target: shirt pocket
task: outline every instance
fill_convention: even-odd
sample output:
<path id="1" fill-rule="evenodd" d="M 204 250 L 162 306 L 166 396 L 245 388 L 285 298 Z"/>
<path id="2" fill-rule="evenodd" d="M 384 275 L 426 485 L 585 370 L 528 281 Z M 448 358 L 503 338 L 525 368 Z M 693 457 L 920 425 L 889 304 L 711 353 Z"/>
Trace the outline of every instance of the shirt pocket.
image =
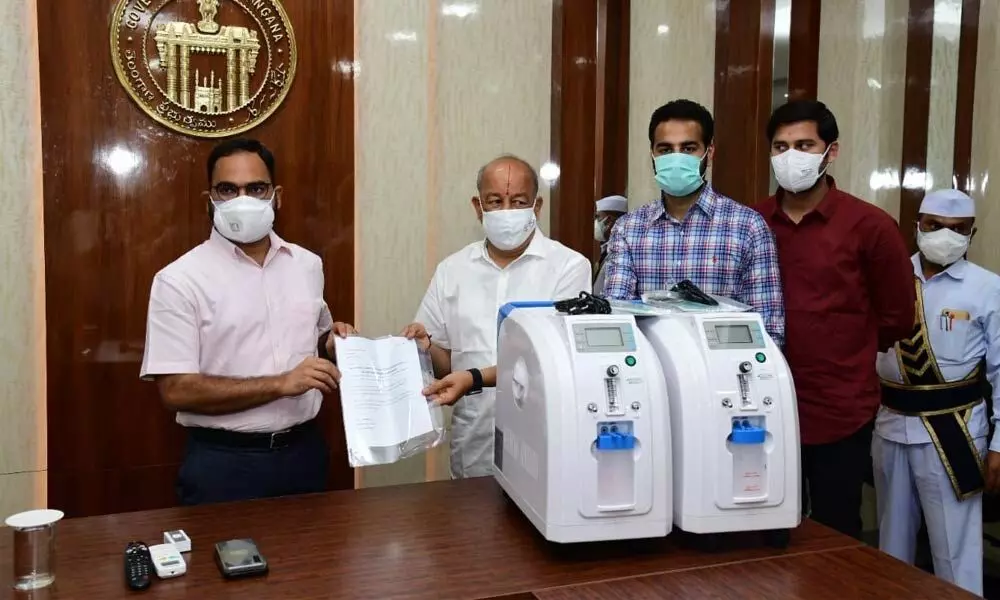
<path id="1" fill-rule="evenodd" d="M 721 273 L 725 277 L 729 275 L 740 271 L 743 261 L 743 253 L 742 249 L 739 245 L 732 243 L 724 243 L 709 247 L 709 254 L 707 257 L 707 267 L 714 271 Z M 726 292 L 713 292 L 716 293 L 728 293 Z"/>
<path id="2" fill-rule="evenodd" d="M 936 357 L 955 363 L 965 362 L 968 352 L 969 337 L 973 331 L 972 321 L 965 319 L 953 319 L 949 322 L 944 316 L 934 318 L 933 322 L 927 323 L 928 328 L 942 328 L 937 336 L 932 336 L 933 342 L 933 350 Z"/>

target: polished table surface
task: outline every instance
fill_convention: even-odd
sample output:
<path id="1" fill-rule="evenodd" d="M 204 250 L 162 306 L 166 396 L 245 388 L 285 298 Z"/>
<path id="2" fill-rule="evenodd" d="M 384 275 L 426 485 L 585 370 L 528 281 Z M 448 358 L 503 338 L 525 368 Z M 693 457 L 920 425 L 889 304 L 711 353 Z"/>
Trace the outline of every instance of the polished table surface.
<path id="1" fill-rule="evenodd" d="M 189 598 L 218 600 L 268 598 L 435 599 L 454 598 L 559 599 L 648 598 L 966 598 L 962 591 L 808 520 L 794 532 L 786 550 L 765 548 L 754 535 L 734 536 L 725 552 L 707 553 L 682 547 L 676 534 L 664 539 L 565 546 L 545 542 L 490 477 L 188 508 L 179 508 L 67 520 L 58 524 L 56 583 L 44 591 L 14 597 L 44 599 L 109 599 L 135 596 L 124 586 L 122 552 L 130 539 L 159 544 L 164 530 L 184 529 L 194 541 L 186 576 L 156 582 L 138 597 L 153 599 Z M 271 566 L 267 577 L 234 581 L 223 580 L 214 563 L 214 542 L 243 537 L 253 538 Z M 12 532 L 4 527 L 0 531 L 0 599 L 10 593 Z"/>

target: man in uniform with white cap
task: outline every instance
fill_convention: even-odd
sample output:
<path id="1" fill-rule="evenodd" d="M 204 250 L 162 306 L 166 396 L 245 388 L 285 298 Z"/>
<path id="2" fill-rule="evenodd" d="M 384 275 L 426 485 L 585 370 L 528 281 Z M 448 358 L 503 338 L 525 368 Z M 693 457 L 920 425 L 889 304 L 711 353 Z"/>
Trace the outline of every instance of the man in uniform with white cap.
<path id="1" fill-rule="evenodd" d="M 610 234 L 618 218 L 628 212 L 628 203 L 626 197 L 619 195 L 613 195 L 601 199 L 596 202 L 596 212 L 594 226 L 594 232 L 595 240 L 601 243 L 601 252 L 593 289 L 593 293 L 597 295 L 603 295 L 605 278 L 605 263 L 607 255 L 607 247 Z"/>
<path id="2" fill-rule="evenodd" d="M 935 574 L 971 592 L 983 595 L 982 492 L 1000 490 L 1000 438 L 994 438 L 987 456 L 987 408 L 982 396 L 981 380 L 985 376 L 994 388 L 994 407 L 1000 388 L 1000 277 L 964 259 L 975 230 L 974 200 L 958 190 L 942 190 L 927 194 L 920 207 L 917 224 L 918 253 L 912 257 L 916 295 L 916 317 L 912 335 L 877 357 L 877 368 L 883 386 L 882 405 L 877 416 L 872 449 L 876 483 L 881 550 L 912 565 L 922 513 L 927 525 Z"/>

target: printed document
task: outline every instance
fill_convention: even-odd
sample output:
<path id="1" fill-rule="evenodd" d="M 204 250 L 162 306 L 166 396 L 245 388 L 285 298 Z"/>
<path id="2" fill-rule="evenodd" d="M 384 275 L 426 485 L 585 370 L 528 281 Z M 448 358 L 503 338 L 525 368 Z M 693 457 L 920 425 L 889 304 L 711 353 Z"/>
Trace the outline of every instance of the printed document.
<path id="1" fill-rule="evenodd" d="M 335 346 L 337 363 L 342 375 L 340 385 L 345 431 L 352 464 L 382 464 L 398 460 L 407 443 L 418 438 L 426 439 L 428 434 L 435 433 L 430 408 L 422 393 L 424 378 L 416 343 L 401 337 L 387 337 L 373 340 L 360 337 L 337 338 Z"/>

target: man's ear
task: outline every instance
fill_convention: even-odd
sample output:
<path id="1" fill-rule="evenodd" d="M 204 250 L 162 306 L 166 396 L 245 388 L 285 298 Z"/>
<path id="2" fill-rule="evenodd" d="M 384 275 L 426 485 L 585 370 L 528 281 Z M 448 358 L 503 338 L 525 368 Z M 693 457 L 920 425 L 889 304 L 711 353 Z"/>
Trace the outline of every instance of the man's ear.
<path id="1" fill-rule="evenodd" d="M 543 205 L 544 201 L 543 197 L 539 195 L 535 201 L 534 211 L 536 218 L 540 218 L 540 212 Z"/>
<path id="2" fill-rule="evenodd" d="M 477 215 L 477 218 L 481 223 L 483 219 L 483 214 L 481 201 L 479 197 L 474 196 L 471 198 L 471 202 Z"/>
<path id="3" fill-rule="evenodd" d="M 279 185 L 274 188 L 274 194 L 275 208 L 280 210 L 282 203 L 283 187 Z"/>
<path id="4" fill-rule="evenodd" d="M 827 165 L 831 164 L 838 158 L 839 154 L 839 141 L 833 141 L 830 145 L 827 155 Z"/>

